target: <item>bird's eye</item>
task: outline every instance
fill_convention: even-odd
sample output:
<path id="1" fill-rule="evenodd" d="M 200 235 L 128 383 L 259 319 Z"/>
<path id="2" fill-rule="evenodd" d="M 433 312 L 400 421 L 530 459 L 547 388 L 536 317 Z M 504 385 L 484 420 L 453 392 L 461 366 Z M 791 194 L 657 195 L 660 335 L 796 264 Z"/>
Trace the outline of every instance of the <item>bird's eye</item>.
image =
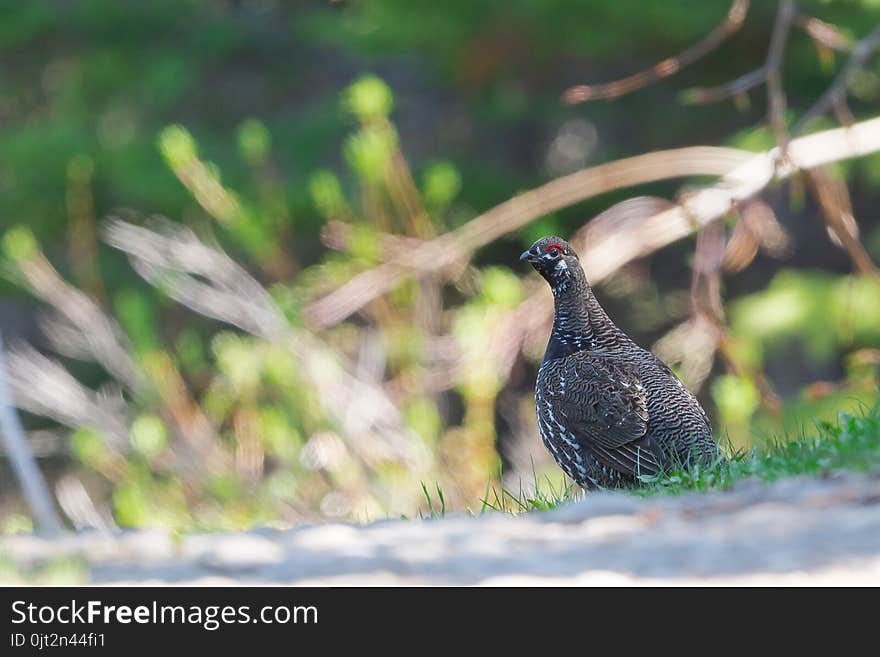
<path id="1" fill-rule="evenodd" d="M 555 244 L 550 244 L 552 245 L 548 245 L 546 249 L 547 253 L 554 257 L 559 255 L 564 250 L 560 246 Z"/>

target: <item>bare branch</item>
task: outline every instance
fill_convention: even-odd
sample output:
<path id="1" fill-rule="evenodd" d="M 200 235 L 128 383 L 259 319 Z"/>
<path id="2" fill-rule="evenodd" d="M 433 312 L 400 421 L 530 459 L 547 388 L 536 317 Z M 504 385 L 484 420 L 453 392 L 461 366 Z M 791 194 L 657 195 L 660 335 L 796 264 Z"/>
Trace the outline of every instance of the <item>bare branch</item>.
<path id="1" fill-rule="evenodd" d="M 765 64 L 761 67 L 727 83 L 713 87 L 699 87 L 691 89 L 683 93 L 682 98 L 683 102 L 691 104 L 708 104 L 722 101 L 734 96 L 740 95 L 764 83 L 767 78 L 767 68 Z"/>
<path id="2" fill-rule="evenodd" d="M 418 248 L 404 250 L 398 256 L 382 265 L 358 274 L 338 289 L 307 306 L 305 315 L 312 325 L 321 328 L 338 323 L 374 299 L 393 289 L 417 271 L 441 271 L 467 257 L 475 250 L 549 213 L 606 192 L 660 180 L 698 175 L 723 175 L 749 159 L 752 154 L 738 149 L 707 147 L 691 147 L 649 153 L 588 168 L 560 178 L 508 200 L 472 220 L 460 228 L 423 244 Z"/>
<path id="3" fill-rule="evenodd" d="M 834 100 L 832 109 L 838 121 L 841 125 L 848 126 L 852 125 L 855 121 L 855 117 L 849 107 L 845 97 Z"/>
<path id="4" fill-rule="evenodd" d="M 638 226 L 631 229 L 594 237 L 582 257 L 591 282 L 601 281 L 629 261 L 649 254 L 699 229 L 715 219 L 723 216 L 738 204 L 755 196 L 775 179 L 786 179 L 799 170 L 809 169 L 845 159 L 860 156 L 880 150 L 880 117 L 855 124 L 849 128 L 839 128 L 809 135 L 790 141 L 788 150 L 789 161 L 777 167 L 780 151 L 778 147 L 757 155 L 721 179 L 717 185 L 695 193 L 679 206 L 648 218 Z"/>
<path id="5" fill-rule="evenodd" d="M 709 148 L 688 148 L 651 153 L 609 163 L 560 178 L 499 205 L 454 232 L 446 234 L 389 262 L 359 274 L 336 290 L 307 306 L 306 315 L 313 326 L 322 327 L 336 324 L 418 272 L 425 271 L 427 262 L 433 270 L 440 270 L 500 236 L 518 229 L 541 216 L 603 192 L 682 175 L 709 175 L 713 171 L 723 176 L 717 186 L 698 193 L 680 208 L 656 215 L 636 234 L 626 230 L 598 236 L 587 261 L 591 276 L 597 280 L 605 277 L 627 262 L 650 253 L 688 234 L 730 210 L 732 204 L 754 197 L 774 179 L 773 158 L 780 158 L 778 148 L 752 156 L 743 162 L 743 151 L 721 151 Z M 795 159 L 774 173 L 779 177 L 788 177 L 795 171 L 880 151 L 880 117 L 840 129 L 829 130 L 800 138 L 789 143 L 789 156 Z"/>
<path id="6" fill-rule="evenodd" d="M 664 60 L 645 70 L 630 76 L 608 83 L 593 85 L 580 85 L 572 87 L 564 92 L 563 99 L 568 105 L 598 99 L 612 100 L 672 75 L 710 53 L 728 38 L 739 30 L 745 19 L 749 6 L 749 0 L 734 0 L 724 20 L 703 39 L 686 50 L 673 57 Z"/>
<path id="7" fill-rule="evenodd" d="M 782 82 L 782 64 L 786 41 L 795 12 L 794 0 L 782 0 L 779 5 L 772 35 L 766 64 L 768 97 L 768 119 L 775 136 L 777 143 L 781 148 L 784 157 L 786 153 L 788 137 L 784 122 L 784 117 L 786 106 L 786 100 Z"/>
<path id="8" fill-rule="evenodd" d="M 715 220 L 698 233 L 692 268 L 691 295 L 691 311 L 694 316 L 704 316 L 721 329 L 724 325 L 724 310 L 721 295 L 721 271 L 723 263 L 725 246 L 725 231 L 722 222 Z"/>
<path id="9" fill-rule="evenodd" d="M 832 241 L 847 251 L 858 271 L 863 274 L 876 277 L 880 274 L 858 237 L 858 226 L 854 217 L 848 189 L 844 183 L 831 177 L 824 168 L 806 169 L 806 176 L 821 208 Z"/>
<path id="10" fill-rule="evenodd" d="M 710 104 L 743 94 L 760 85 L 766 83 L 768 87 L 768 119 L 777 137 L 777 143 L 785 145 L 783 120 L 785 108 L 785 99 L 781 83 L 781 67 L 788 33 L 795 15 L 794 3 L 790 0 L 783 0 L 779 5 L 767 57 L 764 65 L 730 82 L 712 87 L 700 87 L 688 90 L 682 96 L 684 102 L 691 104 Z"/>
<path id="11" fill-rule="evenodd" d="M 873 30 L 853 47 L 851 57 L 838 73 L 830 86 L 809 110 L 804 114 L 793 128 L 792 133 L 796 135 L 801 133 L 812 119 L 825 114 L 830 110 L 840 111 L 840 108 L 845 107 L 845 102 L 848 84 L 854 73 L 863 66 L 880 44 L 880 23 Z"/>

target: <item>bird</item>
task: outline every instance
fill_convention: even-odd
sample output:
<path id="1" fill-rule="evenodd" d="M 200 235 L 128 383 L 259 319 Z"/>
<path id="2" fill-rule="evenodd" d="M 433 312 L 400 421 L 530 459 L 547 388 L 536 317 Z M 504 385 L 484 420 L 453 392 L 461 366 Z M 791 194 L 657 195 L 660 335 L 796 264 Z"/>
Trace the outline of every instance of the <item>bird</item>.
<path id="1" fill-rule="evenodd" d="M 526 261 L 548 282 L 554 297 L 554 318 L 548 344 L 536 378 L 535 395 L 537 424 L 542 442 L 565 473 L 585 490 L 635 487 L 669 471 L 674 465 L 711 464 L 725 459 L 714 439 L 709 418 L 699 402 L 662 360 L 636 343 L 611 320 L 594 295 L 574 248 L 559 236 L 545 236 L 520 255 L 520 261 Z"/>

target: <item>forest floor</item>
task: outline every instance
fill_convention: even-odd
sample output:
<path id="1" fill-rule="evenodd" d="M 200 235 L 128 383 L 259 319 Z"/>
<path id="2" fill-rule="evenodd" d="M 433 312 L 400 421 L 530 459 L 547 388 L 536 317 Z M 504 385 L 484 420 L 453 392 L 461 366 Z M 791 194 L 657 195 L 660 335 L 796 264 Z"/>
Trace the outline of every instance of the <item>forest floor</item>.
<path id="1" fill-rule="evenodd" d="M 740 481 L 726 491 L 643 498 L 619 492 L 599 492 L 549 511 L 511 515 L 491 512 L 477 517 L 456 514 L 428 520 L 385 520 L 367 525 L 327 524 L 302 526 L 286 530 L 263 529 L 242 533 L 191 534 L 178 537 L 161 530 L 126 531 L 114 536 L 88 532 L 51 540 L 23 534 L 0 539 L 0 583 L 44 581 L 122 585 L 170 584 L 174 585 L 281 584 L 312 585 L 677 585 L 689 584 L 746 585 L 880 585 L 880 470 L 864 473 L 833 473 L 821 478 L 794 477 L 770 484 L 755 478 Z"/>

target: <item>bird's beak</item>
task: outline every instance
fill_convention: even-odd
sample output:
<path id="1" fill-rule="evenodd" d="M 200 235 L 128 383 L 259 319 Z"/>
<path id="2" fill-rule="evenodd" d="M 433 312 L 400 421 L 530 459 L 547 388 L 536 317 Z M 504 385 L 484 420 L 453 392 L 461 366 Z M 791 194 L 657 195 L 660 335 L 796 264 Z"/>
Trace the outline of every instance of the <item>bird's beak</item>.
<path id="1" fill-rule="evenodd" d="M 538 257 L 529 250 L 527 250 L 522 253 L 520 257 L 520 261 L 527 261 L 532 262 Z"/>

